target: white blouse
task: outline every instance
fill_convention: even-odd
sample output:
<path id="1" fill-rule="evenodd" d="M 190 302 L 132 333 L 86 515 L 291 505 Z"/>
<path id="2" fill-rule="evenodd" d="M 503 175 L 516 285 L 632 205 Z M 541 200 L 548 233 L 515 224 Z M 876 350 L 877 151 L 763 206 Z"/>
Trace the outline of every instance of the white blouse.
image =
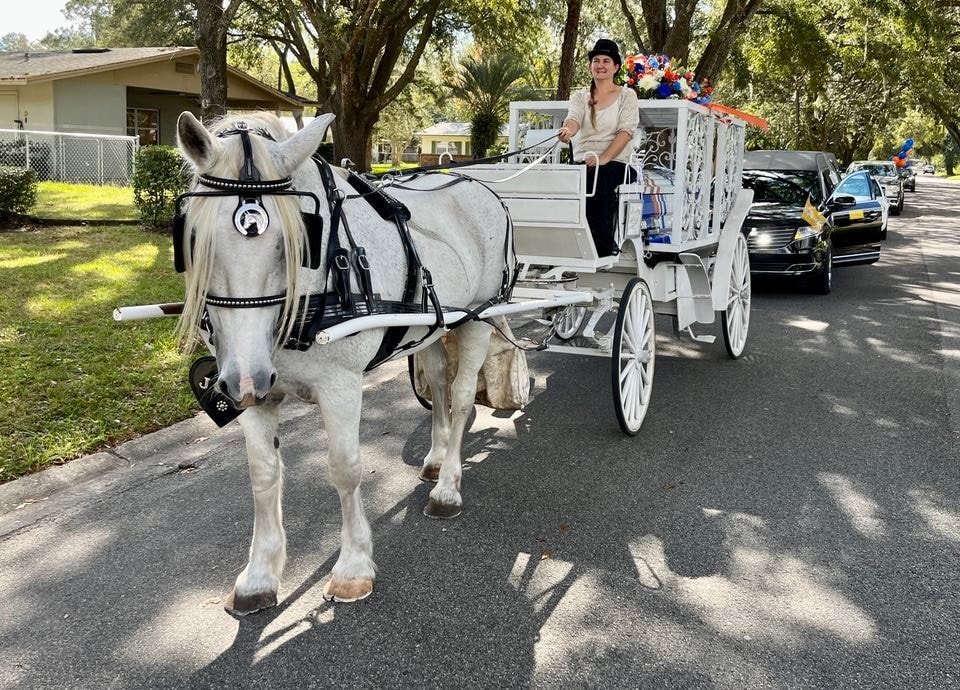
<path id="1" fill-rule="evenodd" d="M 574 150 L 574 159 L 581 162 L 588 152 L 603 153 L 620 131 L 628 132 L 632 137 L 639 123 L 639 108 L 637 94 L 627 87 L 620 87 L 620 92 L 616 101 L 605 108 L 595 110 L 596 127 L 591 121 L 589 103 L 590 93 L 589 88 L 579 89 L 572 94 L 566 119 L 572 119 L 580 125 L 579 141 Z M 629 142 L 614 159 L 628 164 L 631 151 Z"/>

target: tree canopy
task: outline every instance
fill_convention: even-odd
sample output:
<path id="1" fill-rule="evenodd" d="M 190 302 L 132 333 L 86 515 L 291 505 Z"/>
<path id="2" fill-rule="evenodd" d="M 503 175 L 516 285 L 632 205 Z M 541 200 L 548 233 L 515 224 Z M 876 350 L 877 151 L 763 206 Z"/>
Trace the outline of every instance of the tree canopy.
<path id="1" fill-rule="evenodd" d="M 0 50 L 66 49 L 83 45 L 200 45 L 206 62 L 205 89 L 215 94 L 225 75 L 223 55 L 283 90 L 315 98 L 321 110 L 334 112 L 337 153 L 367 167 L 374 132 L 392 131 L 391 140 L 432 118 L 463 116 L 459 102 L 423 96 L 424 89 L 450 91 L 470 49 L 489 56 L 522 55 L 523 80 L 542 98 L 565 98 L 571 87 L 588 81 L 585 56 L 592 43 L 601 36 L 618 40 L 624 52 L 664 52 L 715 84 L 717 99 L 758 112 L 773 124 L 769 134 L 752 134 L 754 145 L 829 148 L 843 159 L 878 154 L 908 132 L 926 156 L 942 150 L 944 135 L 960 150 L 960 3 L 955 0 L 670 0 L 360 0 L 348 3 L 337 0 L 190 0 L 69 0 L 68 16 L 83 26 L 59 30 L 33 44 L 14 32 L 0 37 Z M 423 67 L 434 60 L 433 77 L 425 80 Z M 412 103 L 427 104 L 413 118 L 409 112 Z M 467 117 L 482 110 L 474 103 Z"/>

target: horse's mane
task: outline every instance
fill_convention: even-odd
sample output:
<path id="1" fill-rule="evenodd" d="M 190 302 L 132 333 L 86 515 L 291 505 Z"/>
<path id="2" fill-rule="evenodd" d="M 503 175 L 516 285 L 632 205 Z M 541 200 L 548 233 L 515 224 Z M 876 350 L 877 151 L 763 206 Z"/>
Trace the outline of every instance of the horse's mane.
<path id="1" fill-rule="evenodd" d="M 191 197 L 186 203 L 186 231 L 183 245 L 185 257 L 185 303 L 177 328 L 178 341 L 189 352 L 196 346 L 216 248 L 216 236 L 229 225 L 217 213 L 222 197 Z M 262 200 L 273 220 L 267 232 L 282 228 L 286 269 L 286 295 L 281 318 L 282 327 L 278 331 L 275 347 L 281 346 L 290 335 L 295 324 L 301 262 L 306 249 L 304 227 L 297 197 L 265 195 Z M 237 179 L 244 160 L 241 138 L 236 135 L 218 139 L 223 153 L 202 173 L 222 178 Z M 227 115 L 209 129 L 213 135 L 232 128 L 242 119 L 252 129 L 263 128 L 279 143 L 291 136 L 279 119 L 270 113 Z M 269 144 L 262 136 L 250 136 L 254 161 L 263 179 L 278 179 L 281 175 L 268 148 Z M 191 188 L 195 188 L 197 175 L 195 171 Z M 255 297 L 260 295 L 241 295 L 245 297 Z"/>

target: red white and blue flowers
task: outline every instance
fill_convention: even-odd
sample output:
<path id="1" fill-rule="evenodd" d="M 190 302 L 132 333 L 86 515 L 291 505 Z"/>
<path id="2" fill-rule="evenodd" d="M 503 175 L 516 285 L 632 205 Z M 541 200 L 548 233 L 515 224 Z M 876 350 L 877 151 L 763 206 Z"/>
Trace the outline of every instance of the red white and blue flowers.
<path id="1" fill-rule="evenodd" d="M 713 89 L 708 79 L 696 80 L 692 72 L 674 64 L 668 56 L 660 54 L 645 54 L 626 55 L 624 67 L 624 84 L 635 91 L 640 99 L 683 99 L 706 105 L 711 102 Z"/>

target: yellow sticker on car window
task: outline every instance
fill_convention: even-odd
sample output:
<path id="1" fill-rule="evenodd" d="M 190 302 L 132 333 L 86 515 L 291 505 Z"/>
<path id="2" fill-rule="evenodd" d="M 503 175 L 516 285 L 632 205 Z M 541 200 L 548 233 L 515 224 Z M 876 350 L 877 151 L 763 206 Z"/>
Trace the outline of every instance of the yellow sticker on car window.
<path id="1" fill-rule="evenodd" d="M 864 218 L 864 212 L 861 210 L 851 210 L 849 215 L 850 220 L 858 220 Z"/>

